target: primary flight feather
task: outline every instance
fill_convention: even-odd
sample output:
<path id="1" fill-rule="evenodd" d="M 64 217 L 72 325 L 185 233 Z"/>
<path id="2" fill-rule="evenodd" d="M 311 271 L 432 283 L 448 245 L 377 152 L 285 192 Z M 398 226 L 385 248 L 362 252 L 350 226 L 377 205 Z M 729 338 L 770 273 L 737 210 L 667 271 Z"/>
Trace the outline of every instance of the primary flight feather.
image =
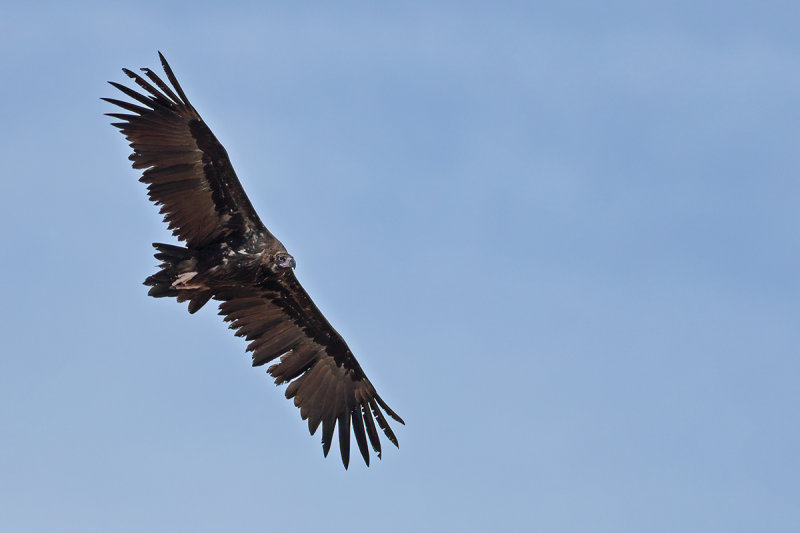
<path id="1" fill-rule="evenodd" d="M 116 82 L 108 82 L 137 103 L 108 98 L 103 99 L 128 112 L 107 114 L 121 121 L 114 123 L 131 143 L 133 168 L 144 169 L 140 181 L 147 184 L 149 198 L 158 206 L 172 232 L 185 246 L 154 243 L 161 270 L 146 279 L 151 297 L 176 297 L 179 302 L 189 301 L 188 311 L 193 314 L 211 299 L 219 301 L 220 313 L 238 336 L 246 337 L 255 367 L 279 359 L 267 368 L 277 384 L 289 383 L 285 396 L 293 399 L 313 436 L 321 423 L 323 451 L 327 457 L 336 425 L 343 466 L 348 467 L 351 429 L 365 462 L 369 465 L 368 441 L 380 458 L 381 445 L 376 424 L 393 444 L 399 444 L 383 413 L 403 424 L 403 420 L 381 399 L 345 342 L 317 308 L 294 275 L 295 260 L 261 222 L 238 179 L 225 150 L 191 104 L 162 54 L 158 53 L 169 85 L 150 69 L 142 69 L 144 77 L 128 69 L 122 69 L 143 91 L 139 92 Z"/>

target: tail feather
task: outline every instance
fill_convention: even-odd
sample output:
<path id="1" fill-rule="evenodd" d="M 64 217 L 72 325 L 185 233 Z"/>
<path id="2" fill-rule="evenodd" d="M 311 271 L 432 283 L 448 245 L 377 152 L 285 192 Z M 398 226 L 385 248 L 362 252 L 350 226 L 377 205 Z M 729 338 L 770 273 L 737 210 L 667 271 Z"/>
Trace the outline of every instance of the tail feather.
<path id="1" fill-rule="evenodd" d="M 192 254 L 190 250 L 185 247 L 178 246 L 160 243 L 152 243 L 153 247 L 159 252 L 155 254 L 155 258 L 161 261 L 170 262 L 175 260 L 180 261 L 191 258 Z"/>
<path id="2" fill-rule="evenodd" d="M 199 291 L 191 298 L 188 308 L 189 313 L 193 314 L 204 306 L 213 296 L 213 292 L 209 290 Z"/>
<path id="3" fill-rule="evenodd" d="M 179 288 L 176 283 L 180 274 L 191 271 L 196 265 L 196 258 L 192 250 L 183 247 L 160 243 L 152 243 L 157 252 L 154 257 L 160 261 L 160 270 L 146 279 L 143 284 L 151 287 L 147 295 L 158 298 L 167 297 L 176 297 L 178 302 L 190 301 L 188 309 L 190 313 L 195 313 L 209 301 L 213 295 L 213 291 L 201 288 Z"/>

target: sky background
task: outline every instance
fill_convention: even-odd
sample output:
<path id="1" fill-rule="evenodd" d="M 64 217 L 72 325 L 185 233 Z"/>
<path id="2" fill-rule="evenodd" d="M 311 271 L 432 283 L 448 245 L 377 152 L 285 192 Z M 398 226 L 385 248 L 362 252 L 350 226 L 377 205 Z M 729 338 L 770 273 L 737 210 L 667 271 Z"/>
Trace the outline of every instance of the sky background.
<path id="1" fill-rule="evenodd" d="M 187 3 L 138 2 L 7 3 L 0 19 L 0 195 L 3 211 L 0 389 L 0 532 L 378 531 L 551 532 L 796 532 L 800 519 L 800 281 L 800 2 L 478 2 Z M 105 81 L 128 81 L 119 68 L 159 67 L 156 50 L 164 52 L 193 103 L 222 142 L 261 218 L 298 260 L 297 276 L 350 346 L 382 396 L 408 423 L 394 426 L 401 444 L 367 469 L 356 454 L 345 472 L 335 443 L 327 460 L 293 407 L 210 307 L 192 317 L 175 301 L 149 299 L 141 282 L 156 269 L 150 242 L 174 242 L 127 161 L 128 145 L 102 114 L 116 110 L 98 98 L 118 95 Z"/>

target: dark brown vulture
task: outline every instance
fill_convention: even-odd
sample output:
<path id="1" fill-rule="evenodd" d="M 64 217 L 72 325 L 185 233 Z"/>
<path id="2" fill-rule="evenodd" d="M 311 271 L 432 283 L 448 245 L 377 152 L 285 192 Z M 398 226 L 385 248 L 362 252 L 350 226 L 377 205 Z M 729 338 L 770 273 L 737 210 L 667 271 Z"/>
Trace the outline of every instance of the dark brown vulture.
<path id="1" fill-rule="evenodd" d="M 140 181 L 147 184 L 149 199 L 158 205 L 170 230 L 185 246 L 154 243 L 161 270 L 146 279 L 151 297 L 176 297 L 179 302 L 189 301 L 188 310 L 193 314 L 211 299 L 219 300 L 219 312 L 239 336 L 246 338 L 254 367 L 279 359 L 267 369 L 277 384 L 289 383 L 284 395 L 293 399 L 313 435 L 321 423 L 323 452 L 327 457 L 337 423 L 339 445 L 345 469 L 349 463 L 351 426 L 364 461 L 369 465 L 367 439 L 380 459 L 381 445 L 375 422 L 394 445 L 399 444 L 382 411 L 401 423 L 405 422 L 382 400 L 341 336 L 325 318 L 294 276 L 295 260 L 262 223 L 239 182 L 225 150 L 187 98 L 165 58 L 158 53 L 170 86 L 148 68 L 143 69 L 145 78 L 127 69 L 122 70 L 142 89 L 141 93 L 114 82 L 108 82 L 137 103 L 103 98 L 128 112 L 107 114 L 122 121 L 114 123 L 131 143 L 133 168 L 144 169 Z"/>

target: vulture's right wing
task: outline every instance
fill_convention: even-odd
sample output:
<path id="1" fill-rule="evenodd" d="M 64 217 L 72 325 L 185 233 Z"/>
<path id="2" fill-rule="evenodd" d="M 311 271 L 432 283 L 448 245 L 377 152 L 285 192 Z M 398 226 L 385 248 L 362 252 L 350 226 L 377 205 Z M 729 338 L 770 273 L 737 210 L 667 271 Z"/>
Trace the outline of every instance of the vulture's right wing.
<path id="1" fill-rule="evenodd" d="M 252 230 L 270 235 L 254 210 L 237 177 L 225 150 L 188 100 L 164 57 L 158 53 L 172 89 L 150 69 L 143 69 L 150 82 L 126 68 L 122 71 L 144 90 L 144 95 L 116 82 L 108 82 L 139 104 L 107 98 L 105 100 L 122 108 L 131 114 L 109 113 L 108 115 L 123 121 L 114 124 L 128 139 L 133 150 L 131 157 L 134 168 L 145 169 L 141 181 L 148 184 L 149 199 L 162 206 L 161 211 L 173 234 L 192 248 L 198 248 L 232 232 Z"/>

